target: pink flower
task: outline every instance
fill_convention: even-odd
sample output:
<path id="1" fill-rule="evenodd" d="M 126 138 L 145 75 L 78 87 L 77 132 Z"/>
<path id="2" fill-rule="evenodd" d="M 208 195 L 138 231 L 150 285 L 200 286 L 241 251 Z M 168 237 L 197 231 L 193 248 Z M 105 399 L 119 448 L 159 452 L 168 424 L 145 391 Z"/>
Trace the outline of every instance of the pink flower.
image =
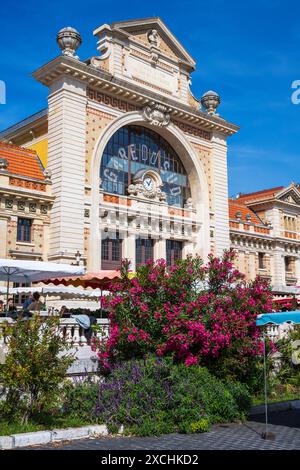
<path id="1" fill-rule="evenodd" d="M 136 336 L 132 334 L 129 334 L 127 338 L 130 343 L 131 341 L 131 343 L 135 341 L 136 341 Z"/>
<path id="2" fill-rule="evenodd" d="M 189 355 L 185 360 L 185 364 L 186 366 L 190 366 L 198 364 L 198 358 L 197 356 Z"/>

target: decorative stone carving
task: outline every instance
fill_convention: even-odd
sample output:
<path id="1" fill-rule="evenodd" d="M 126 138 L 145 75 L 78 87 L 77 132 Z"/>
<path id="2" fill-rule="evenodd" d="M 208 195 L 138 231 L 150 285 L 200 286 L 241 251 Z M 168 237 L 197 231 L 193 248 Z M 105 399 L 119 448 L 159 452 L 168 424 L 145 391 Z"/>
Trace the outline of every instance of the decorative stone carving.
<path id="1" fill-rule="evenodd" d="M 211 90 L 205 93 L 204 93 L 201 99 L 201 103 L 202 105 L 205 109 L 208 114 L 212 115 L 216 114 L 217 107 L 219 106 L 220 102 L 220 96 L 215 92 Z"/>
<path id="2" fill-rule="evenodd" d="M 29 211 L 32 212 L 36 212 L 37 206 L 37 204 L 35 203 L 29 203 Z"/>
<path id="3" fill-rule="evenodd" d="M 8 209 L 13 209 L 13 199 L 6 199 L 5 202 L 5 208 Z"/>
<path id="4" fill-rule="evenodd" d="M 147 37 L 149 42 L 151 46 L 158 47 L 159 47 L 160 39 L 159 41 L 159 36 L 156 29 L 152 29 L 147 33 Z"/>
<path id="5" fill-rule="evenodd" d="M 90 216 L 90 210 L 89 209 L 85 209 L 84 212 L 84 217 L 89 218 Z"/>
<path id="6" fill-rule="evenodd" d="M 19 211 L 24 211 L 25 209 L 25 201 L 21 201 L 23 200 L 19 201 L 18 200 L 18 204 L 17 206 Z"/>
<path id="7" fill-rule="evenodd" d="M 170 111 L 172 110 L 164 105 L 153 102 L 150 103 L 143 108 L 143 117 L 153 125 L 158 127 L 167 126 L 170 122 Z"/>
<path id="8" fill-rule="evenodd" d="M 48 210 L 48 206 L 46 205 L 41 205 L 41 213 L 43 214 L 47 214 Z"/>
<path id="9" fill-rule="evenodd" d="M 60 30 L 57 35 L 56 39 L 59 46 L 61 50 L 63 55 L 78 59 L 78 56 L 75 56 L 75 52 L 80 46 L 82 42 L 81 36 L 77 30 L 71 27 L 65 27 Z"/>
<path id="10" fill-rule="evenodd" d="M 166 194 L 160 189 L 163 185 L 160 175 L 156 171 L 152 170 L 139 170 L 136 174 L 133 180 L 133 183 L 129 185 L 128 190 L 128 194 L 132 196 L 154 200 L 161 202 L 166 202 Z M 148 179 L 148 186 L 146 183 Z"/>

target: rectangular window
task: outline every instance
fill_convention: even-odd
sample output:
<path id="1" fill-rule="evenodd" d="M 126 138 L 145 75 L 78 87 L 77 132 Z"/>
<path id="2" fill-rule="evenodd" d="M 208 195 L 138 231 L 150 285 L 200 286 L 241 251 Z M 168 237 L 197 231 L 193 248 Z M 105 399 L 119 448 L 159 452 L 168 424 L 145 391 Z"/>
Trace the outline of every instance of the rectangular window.
<path id="1" fill-rule="evenodd" d="M 102 255 L 102 260 L 108 260 L 109 254 L 109 239 L 105 239 L 103 240 L 102 241 L 102 252 L 101 257 Z"/>
<path id="2" fill-rule="evenodd" d="M 266 265 L 265 264 L 265 254 L 263 253 L 258 253 L 258 261 L 259 269 L 265 269 Z"/>
<path id="3" fill-rule="evenodd" d="M 136 263 L 137 267 L 140 265 L 144 265 L 148 259 L 153 259 L 153 255 L 154 243 L 153 239 L 147 238 L 137 238 L 136 241 Z"/>
<path id="4" fill-rule="evenodd" d="M 176 260 L 181 259 L 182 259 L 182 243 L 181 241 L 171 240 L 166 240 L 166 258 L 167 266 L 170 266 L 174 264 Z"/>
<path id="5" fill-rule="evenodd" d="M 122 256 L 122 240 L 119 239 L 119 235 L 118 232 L 115 238 L 110 238 L 108 237 L 103 239 L 101 243 L 101 251 L 102 269 L 113 270 L 119 268 Z"/>
<path id="6" fill-rule="evenodd" d="M 285 258 L 285 271 L 288 273 L 292 273 L 293 271 L 293 258 L 288 256 L 286 257 Z"/>
<path id="7" fill-rule="evenodd" d="M 30 219 L 22 218 L 18 218 L 17 233 L 17 241 L 20 242 L 26 242 L 30 243 L 31 241 L 31 236 L 32 220 Z"/>

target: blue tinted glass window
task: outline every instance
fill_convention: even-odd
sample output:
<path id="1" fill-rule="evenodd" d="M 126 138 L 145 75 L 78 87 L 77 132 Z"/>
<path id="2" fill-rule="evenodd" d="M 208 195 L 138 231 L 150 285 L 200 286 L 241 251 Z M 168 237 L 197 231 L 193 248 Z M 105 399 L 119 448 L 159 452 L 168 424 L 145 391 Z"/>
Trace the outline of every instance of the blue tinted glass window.
<path id="1" fill-rule="evenodd" d="M 166 193 L 168 204 L 183 207 L 190 195 L 190 191 L 187 174 L 178 156 L 170 145 L 160 136 L 151 130 L 140 126 L 127 126 L 120 129 L 115 133 L 107 144 L 104 150 L 101 162 L 100 174 L 102 181 L 102 187 L 105 192 L 127 196 L 127 190 L 138 171 L 152 169 L 156 170 L 160 174 L 163 184 L 162 190 Z"/>

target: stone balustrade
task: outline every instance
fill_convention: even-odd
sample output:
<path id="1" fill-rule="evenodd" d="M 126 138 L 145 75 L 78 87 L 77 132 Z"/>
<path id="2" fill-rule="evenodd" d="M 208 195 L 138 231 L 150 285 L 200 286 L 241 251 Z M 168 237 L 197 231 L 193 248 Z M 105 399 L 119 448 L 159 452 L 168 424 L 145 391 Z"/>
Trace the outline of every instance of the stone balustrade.
<path id="1" fill-rule="evenodd" d="M 280 325 L 277 325 L 273 324 L 267 325 L 267 332 L 268 336 L 273 342 L 283 338 L 288 335 L 289 330 L 293 328 L 293 325 L 289 323 L 284 323 Z"/>
<path id="2" fill-rule="evenodd" d="M 73 347 L 78 346 L 84 346 L 89 343 L 89 339 L 85 333 L 83 328 L 78 324 L 75 318 L 61 318 L 59 326 L 59 333 L 61 337 L 65 338 L 67 343 Z M 97 331 L 92 331 L 91 338 L 96 337 L 102 339 L 108 336 L 109 323 L 108 319 L 97 319 Z M 8 325 L 15 322 L 10 318 L 1 317 L 0 320 L 0 347 L 6 345 L 8 341 L 8 337 L 6 333 Z"/>

